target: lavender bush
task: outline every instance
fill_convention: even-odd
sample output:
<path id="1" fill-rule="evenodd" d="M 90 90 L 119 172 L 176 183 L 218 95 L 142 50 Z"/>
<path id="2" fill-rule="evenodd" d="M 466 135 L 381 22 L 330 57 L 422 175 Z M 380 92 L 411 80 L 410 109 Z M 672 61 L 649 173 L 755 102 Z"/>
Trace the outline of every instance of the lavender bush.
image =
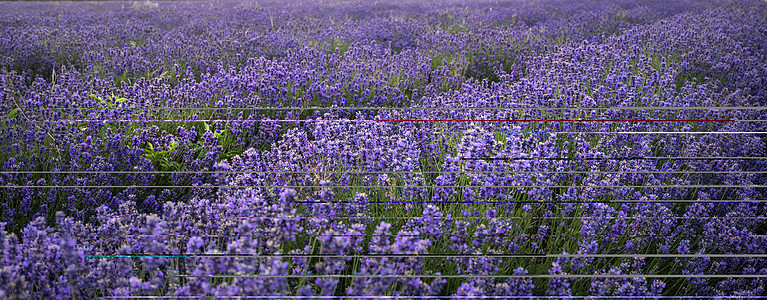
<path id="1" fill-rule="evenodd" d="M 253 2 L 0 2 L 0 299 L 84 299 L 133 296 L 220 297 L 251 296 L 362 299 L 366 297 L 478 299 L 486 296 L 643 299 L 670 296 L 735 297 L 767 296 L 767 159 L 767 3 L 753 0 L 620 1 L 392 1 Z"/>

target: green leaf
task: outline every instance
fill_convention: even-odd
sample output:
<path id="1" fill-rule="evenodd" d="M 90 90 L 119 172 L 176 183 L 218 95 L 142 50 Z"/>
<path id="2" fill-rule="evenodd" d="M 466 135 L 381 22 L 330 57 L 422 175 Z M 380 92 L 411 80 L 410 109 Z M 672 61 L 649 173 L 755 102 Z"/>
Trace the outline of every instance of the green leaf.
<path id="1" fill-rule="evenodd" d="M 119 103 L 120 103 L 124 102 L 128 100 L 127 98 L 118 98 L 115 100 Z"/>
<path id="2" fill-rule="evenodd" d="M 103 103 L 103 100 L 99 97 L 93 94 L 89 94 L 89 98 L 93 100 L 98 102 L 99 104 Z"/>
<path id="3" fill-rule="evenodd" d="M 16 109 L 11 110 L 6 117 L 9 119 L 15 118 L 17 116 L 18 112 L 18 108 L 14 108 Z"/>

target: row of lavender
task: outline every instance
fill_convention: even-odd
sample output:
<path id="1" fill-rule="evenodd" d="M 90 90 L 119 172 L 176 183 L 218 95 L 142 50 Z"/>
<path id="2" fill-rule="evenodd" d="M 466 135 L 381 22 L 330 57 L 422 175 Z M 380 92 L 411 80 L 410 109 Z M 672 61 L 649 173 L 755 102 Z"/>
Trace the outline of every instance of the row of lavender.
<path id="1" fill-rule="evenodd" d="M 765 245 L 765 138 L 765 106 L 767 94 L 767 6 L 757 2 L 606 2 L 579 4 L 545 2 L 473 3 L 272 4 L 160 3 L 155 7 L 128 3 L 3 4 L 0 39 L 2 140 L 1 243 L 0 296 L 10 298 L 89 298 L 107 295 L 447 295 L 459 298 L 483 295 L 759 295 L 765 292 L 766 258 L 754 257 Z M 722 277 L 668 278 L 680 274 L 718 275 Z"/>

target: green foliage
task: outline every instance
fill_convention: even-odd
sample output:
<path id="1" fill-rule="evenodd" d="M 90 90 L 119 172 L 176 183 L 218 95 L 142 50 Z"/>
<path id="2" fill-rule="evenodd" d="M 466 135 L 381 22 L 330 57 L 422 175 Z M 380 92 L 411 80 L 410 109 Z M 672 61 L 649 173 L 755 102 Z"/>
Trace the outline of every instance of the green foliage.
<path id="1" fill-rule="evenodd" d="M 147 142 L 147 148 L 142 149 L 147 159 L 151 161 L 154 165 L 159 166 L 161 171 L 178 171 L 183 170 L 184 164 L 171 161 L 171 156 L 176 150 L 179 144 L 177 140 L 173 140 L 169 146 L 168 150 L 155 150 L 153 145 L 151 142 Z"/>
<path id="2" fill-rule="evenodd" d="M 12 110 L 4 117 L 8 120 L 16 118 L 18 116 L 18 112 L 19 112 L 18 108 L 16 108 Z"/>
<path id="3" fill-rule="evenodd" d="M 342 55 L 347 52 L 351 44 L 350 42 L 343 39 L 339 37 L 335 37 L 331 44 L 331 48 L 330 49 L 331 53 L 336 53 L 336 49 L 338 49 L 337 54 Z"/>
<path id="4" fill-rule="evenodd" d="M 124 102 L 128 100 L 127 98 L 122 98 L 118 97 L 113 94 L 110 95 L 112 96 L 107 96 L 104 98 L 102 98 L 94 94 L 89 94 L 89 98 L 96 101 L 100 106 L 112 109 L 113 107 L 114 109 L 116 104 Z"/>

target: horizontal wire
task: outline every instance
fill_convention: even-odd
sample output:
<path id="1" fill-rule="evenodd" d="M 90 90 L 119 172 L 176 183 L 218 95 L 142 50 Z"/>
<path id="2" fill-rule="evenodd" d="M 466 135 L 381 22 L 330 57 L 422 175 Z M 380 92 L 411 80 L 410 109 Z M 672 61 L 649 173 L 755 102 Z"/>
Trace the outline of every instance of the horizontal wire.
<path id="1" fill-rule="evenodd" d="M 759 131 L 689 131 L 629 131 L 599 132 L 595 131 L 591 132 L 545 132 L 541 131 L 537 132 L 524 132 L 502 131 L 490 131 L 494 133 L 506 133 L 529 134 L 767 134 L 767 132 Z M 427 132 L 431 134 L 466 134 L 463 132 Z"/>
<path id="2" fill-rule="evenodd" d="M 329 275 L 320 275 L 308 274 L 296 275 L 292 274 L 280 275 L 250 275 L 228 274 L 192 275 L 194 274 L 173 274 L 172 277 L 267 277 L 290 278 L 294 277 L 299 278 L 303 277 L 318 278 L 328 277 L 357 278 L 362 278 L 379 277 L 383 278 L 390 277 L 411 277 L 426 278 L 459 277 L 470 277 L 497 278 L 520 277 L 557 278 L 767 278 L 767 275 L 726 274 L 720 275 L 707 274 L 697 275 L 667 274 L 615 274 L 593 275 L 546 274 L 522 275 L 383 275 L 379 274 L 373 275 L 343 275 L 339 274 Z"/>
<path id="3" fill-rule="evenodd" d="M 430 220 L 453 219 L 552 219 L 556 220 L 565 219 L 596 219 L 600 220 L 607 219 L 651 219 L 655 218 L 660 219 L 767 219 L 767 216 L 761 217 L 717 216 L 701 217 L 689 216 L 691 217 L 677 216 L 659 216 L 655 217 L 651 216 L 631 217 L 590 217 L 586 216 L 572 217 L 521 217 L 507 216 L 485 217 L 476 216 L 428 217 L 422 217 L 412 216 L 414 217 L 394 216 L 368 217 L 364 216 L 358 217 L 342 217 L 322 217 L 300 216 L 291 217 L 287 216 L 283 217 L 251 217 L 246 216 L 242 217 L 219 217 L 222 219 L 276 219 L 280 220 L 285 219 L 305 219 L 309 220 L 320 219 L 389 219 L 425 219 Z"/>
<path id="4" fill-rule="evenodd" d="M 212 119 L 180 120 L 158 119 L 143 120 L 123 119 L 86 119 L 84 120 L 59 120 L 53 122 L 213 122 L 217 121 L 228 122 L 241 122 L 245 123 L 254 122 L 767 122 L 767 120 L 751 119 L 735 120 L 737 119 L 713 119 L 709 120 L 693 119 L 494 119 L 398 119 L 380 119 L 376 120 L 360 119 L 332 119 L 328 120 L 324 119 L 303 119 L 249 120 L 230 120 Z"/>
<path id="5" fill-rule="evenodd" d="M 570 135 L 579 134 L 596 134 L 600 135 L 621 134 L 657 134 L 661 135 L 668 134 L 666 135 L 681 134 L 691 134 L 695 135 L 698 134 L 702 135 L 706 134 L 715 135 L 724 135 L 729 134 L 733 135 L 738 134 L 767 134 L 767 131 L 727 131 L 723 132 L 719 131 L 703 131 L 705 132 L 695 131 L 682 132 L 676 131 L 635 131 L 609 132 L 521 132 L 499 131 L 490 131 L 494 133 L 507 133 L 530 134 L 546 134 L 553 135 L 566 134 Z M 466 134 L 463 132 L 423 132 L 428 134 L 443 135 L 455 135 Z"/>
<path id="6" fill-rule="evenodd" d="M 0 175 L 7 174 L 319 174 L 424 174 L 525 174 L 674 174 L 678 173 L 689 174 L 765 174 L 767 171 L 473 171 L 469 170 L 461 171 L 4 171 L 0 170 Z"/>
<path id="7" fill-rule="evenodd" d="M 526 109 L 537 110 L 767 110 L 767 107 L 748 107 L 738 106 L 728 107 L 694 106 L 685 107 L 671 106 L 658 106 L 654 107 L 130 107 L 114 108 L 100 107 L 96 108 L 78 107 L 47 107 L 38 109 L 71 110 L 110 110 L 133 109 L 153 109 L 208 110 L 231 109 L 248 110 L 463 110 L 486 109 L 496 110 L 503 109 L 522 110 Z"/>
<path id="8" fill-rule="evenodd" d="M 767 299 L 767 296 L 719 296 L 715 295 L 707 296 L 568 296 L 497 296 L 475 295 L 462 295 L 461 299 L 709 299 L 713 298 L 720 299 Z M 284 296 L 260 295 L 258 296 L 216 296 L 217 299 L 455 299 L 455 296 L 376 296 L 371 295 L 349 296 Z M 211 298 L 208 296 L 106 296 L 101 299 L 198 299 L 202 298 L 206 299 Z"/>
<path id="9" fill-rule="evenodd" d="M 713 135 L 736 134 L 767 134 L 765 131 L 615 131 L 601 132 L 595 131 L 587 132 L 583 131 L 579 132 L 522 132 L 500 131 L 491 131 L 494 133 L 506 133 L 529 134 L 600 134 L 604 135 L 613 134 L 709 134 Z M 424 132 L 430 134 L 466 134 L 463 132 Z M 76 120 L 74 122 L 88 122 L 93 120 L 84 121 Z M 132 120 L 131 121 L 151 122 L 153 121 Z M 222 121 L 227 122 L 232 120 L 213 120 L 216 121 Z M 188 122 L 194 122 L 193 120 Z"/>
<path id="10" fill-rule="evenodd" d="M 598 157 L 600 158 L 592 157 L 577 157 L 573 158 L 551 157 L 473 157 L 458 157 L 462 160 L 523 160 L 527 161 L 544 160 L 736 160 L 740 159 L 745 160 L 760 160 L 767 159 L 767 157 L 712 157 L 707 157 Z"/>
<path id="11" fill-rule="evenodd" d="M 767 185 L 759 185 L 753 184 L 751 185 L 604 185 L 586 186 L 556 185 L 529 185 L 523 186 L 501 185 L 393 185 L 389 186 L 371 185 L 330 185 L 326 186 L 320 185 L 225 185 L 195 186 L 171 185 L 161 186 L 150 185 L 146 186 L 128 185 L 119 186 L 101 185 L 77 186 L 76 185 L 68 186 L 0 186 L 8 188 L 28 187 L 43 188 L 73 188 L 84 187 L 103 188 L 107 187 L 118 188 L 218 188 L 317 188 L 767 188 Z"/>
<path id="12" fill-rule="evenodd" d="M 365 255 L 359 254 L 270 254 L 248 253 L 242 253 L 240 254 L 160 254 L 156 255 L 146 254 L 101 255 L 85 255 L 85 257 L 96 258 L 129 258 L 152 257 L 234 257 L 277 258 L 307 257 L 312 258 L 358 258 L 381 257 L 414 257 L 425 258 L 434 257 L 438 258 L 445 257 L 453 257 L 468 258 L 472 257 L 491 258 L 559 258 L 745 258 L 767 258 L 767 254 L 662 254 L 369 254 Z"/>
<path id="13" fill-rule="evenodd" d="M 382 119 L 378 120 L 370 120 L 377 122 L 767 122 L 767 120 L 749 119 L 742 120 L 728 119 Z M 288 122 L 293 120 L 285 120 Z"/>
<path id="14" fill-rule="evenodd" d="M 426 185 L 418 186 L 394 185 L 390 186 L 360 185 L 325 186 L 319 185 L 241 185 L 243 186 L 233 185 L 205 186 L 184 186 L 180 185 L 166 186 L 128 186 L 124 185 L 120 186 L 98 185 L 70 186 L 35 186 L 25 185 L 13 186 L 5 185 L 0 188 L 273 188 L 277 187 L 288 188 L 383 188 L 387 189 L 394 188 L 767 188 L 767 185 L 652 185 L 598 186 L 577 186 L 559 185 L 551 186 L 545 185 L 523 186 L 492 186 L 478 185 L 474 186 L 470 185 L 462 186 L 455 185 L 445 186 L 430 186 Z"/>
<path id="15" fill-rule="evenodd" d="M 553 200 L 513 201 L 366 201 L 362 202 L 344 201 L 334 201 L 329 203 L 362 204 L 405 204 L 409 203 L 414 204 L 499 204 L 522 203 L 528 204 L 533 203 L 553 203 L 557 204 L 572 203 L 653 203 L 713 203 L 717 204 L 736 203 L 767 203 L 767 200 L 681 200 L 603 200 L 595 199 L 593 200 Z M 296 203 L 303 204 L 312 204 L 327 203 L 329 202 L 315 201 L 296 201 Z"/>
<path id="16" fill-rule="evenodd" d="M 621 237 L 669 238 L 670 237 L 699 237 L 706 238 L 723 237 L 732 238 L 736 237 L 741 238 L 750 238 L 748 237 L 760 238 L 767 237 L 767 235 L 747 235 L 743 234 L 737 235 L 602 235 L 596 234 L 592 235 L 582 234 L 543 234 L 539 235 L 515 234 L 475 234 L 462 235 L 456 234 L 444 234 L 447 236 L 467 236 L 490 237 L 520 237 L 524 238 L 547 237 L 604 237 L 608 238 Z M 241 237 L 261 237 L 265 238 L 272 237 L 320 237 L 324 234 L 274 234 L 252 235 L 194 235 L 172 234 L 123 234 L 111 235 L 105 234 L 96 236 L 123 237 L 150 237 L 179 236 L 184 237 L 188 236 L 209 237 L 219 237 L 228 236 L 232 237 L 236 236 Z M 333 234 L 327 236 L 342 237 L 392 236 L 415 237 L 423 237 L 431 234 L 423 233 L 425 234 L 398 234 L 394 235 L 390 234 Z"/>
<path id="17" fill-rule="evenodd" d="M 537 134 L 767 134 L 767 132 L 761 131 L 609 131 L 605 132 L 601 131 L 588 131 L 566 132 L 535 131 L 531 132 L 519 132 L 498 130 L 490 132 L 497 133 Z M 170 121 L 175 122 L 215 122 L 219 121 L 224 122 L 238 122 L 242 121 L 253 122 L 259 122 L 262 120 L 248 120 L 210 119 L 208 120 L 161 120 L 158 122 L 166 122 Z M 113 120 L 110 119 L 106 120 L 61 120 L 59 121 L 80 122 L 91 122 L 96 121 L 100 122 L 107 121 L 130 122 L 132 121 L 139 122 L 154 122 L 157 120 Z M 453 131 L 449 132 L 431 132 L 427 131 L 423 133 L 434 134 L 464 134 L 464 132 L 457 132 Z M 335 121 L 345 121 L 343 120 L 332 120 Z M 744 121 L 754 121 L 752 120 L 741 120 Z M 376 120 L 367 120 L 370 121 L 378 121 Z M 296 121 L 294 120 L 286 120 L 289 121 Z M 323 121 L 321 120 L 313 120 L 316 121 Z"/>

